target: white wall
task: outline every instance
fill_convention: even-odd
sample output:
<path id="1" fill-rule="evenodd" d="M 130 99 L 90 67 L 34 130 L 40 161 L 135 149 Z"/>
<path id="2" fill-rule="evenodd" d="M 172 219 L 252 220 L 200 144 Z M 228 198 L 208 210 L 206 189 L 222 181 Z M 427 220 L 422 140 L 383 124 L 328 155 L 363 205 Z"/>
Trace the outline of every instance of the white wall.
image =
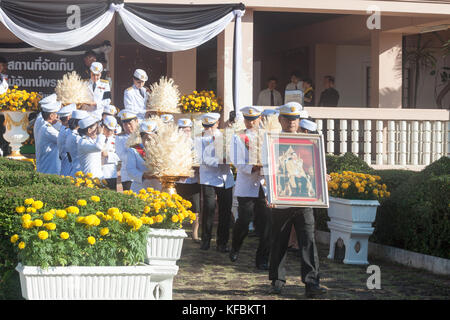
<path id="1" fill-rule="evenodd" d="M 338 91 L 340 95 L 338 106 L 353 107 L 366 107 L 366 78 L 365 67 L 370 65 L 370 46 L 354 46 L 338 45 L 336 48 L 336 64 L 335 87 Z"/>

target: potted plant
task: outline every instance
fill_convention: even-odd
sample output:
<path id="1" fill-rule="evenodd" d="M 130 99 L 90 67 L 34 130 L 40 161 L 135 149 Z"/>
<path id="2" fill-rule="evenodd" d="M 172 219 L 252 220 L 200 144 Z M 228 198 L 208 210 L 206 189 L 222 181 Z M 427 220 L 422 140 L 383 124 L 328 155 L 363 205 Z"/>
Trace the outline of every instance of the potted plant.
<path id="1" fill-rule="evenodd" d="M 132 191 L 124 191 L 125 194 L 131 194 L 149 203 L 144 209 L 144 213 L 147 217 L 143 219 L 149 226 L 145 262 L 151 265 L 175 265 L 177 260 L 180 259 L 182 249 L 183 241 L 187 236 L 186 232 L 182 228 L 184 221 L 190 221 L 191 225 L 196 218 L 196 214 L 189 210 L 192 204 L 175 193 L 171 194 L 165 192 L 161 192 L 152 188 L 143 189 L 137 194 Z"/>
<path id="2" fill-rule="evenodd" d="M 35 92 L 28 92 L 25 90 L 18 90 L 18 86 L 14 86 L 13 89 L 9 89 L 4 93 L 0 95 L 0 111 L 4 114 L 6 131 L 3 136 L 10 144 L 11 148 L 11 154 L 8 158 L 17 159 L 22 159 L 26 158 L 19 152 L 22 145 L 29 137 L 27 130 L 28 122 L 29 124 L 28 117 L 31 112 L 37 110 L 38 103 L 42 96 Z"/>
<path id="3" fill-rule="evenodd" d="M 372 224 L 375 220 L 379 200 L 391 196 L 385 184 L 380 184 L 380 176 L 344 171 L 341 173 L 330 173 L 331 179 L 328 184 L 330 199 L 330 205 L 328 209 L 328 215 L 330 219 L 328 226 L 331 232 L 330 237 L 330 246 L 328 258 L 333 259 L 335 255 L 335 250 L 336 244 L 345 244 L 345 257 L 343 261 L 346 264 L 368 264 L 367 258 L 368 250 L 368 238 L 373 232 Z"/>
<path id="4" fill-rule="evenodd" d="M 152 219 L 145 212 L 132 214 L 113 207 L 106 210 L 100 206 L 100 197 L 93 196 L 89 199 L 79 199 L 75 205 L 64 208 L 47 208 L 45 203 L 30 198 L 24 200 L 23 205 L 16 207 L 17 216 L 16 233 L 12 235 L 10 241 L 14 244 L 20 262 L 16 268 L 19 273 L 23 297 L 27 299 L 172 299 L 172 281 L 178 270 L 178 266 L 152 266 L 143 264 L 146 256 L 147 237 Z"/>
<path id="5" fill-rule="evenodd" d="M 181 109 L 183 113 L 191 113 L 191 120 L 194 120 L 195 116 L 197 116 L 203 113 L 213 112 L 220 113 L 222 109 L 222 104 L 220 100 L 213 91 L 209 91 L 205 90 L 200 91 L 194 90 L 192 93 L 184 95 L 180 98 Z"/>

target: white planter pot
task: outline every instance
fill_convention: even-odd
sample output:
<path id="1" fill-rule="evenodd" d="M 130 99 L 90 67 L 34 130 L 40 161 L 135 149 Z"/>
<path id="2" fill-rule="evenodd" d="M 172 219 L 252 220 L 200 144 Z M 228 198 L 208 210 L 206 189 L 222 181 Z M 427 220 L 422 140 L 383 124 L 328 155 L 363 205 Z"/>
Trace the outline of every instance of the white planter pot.
<path id="1" fill-rule="evenodd" d="M 5 118 L 5 125 L 6 129 L 3 135 L 4 139 L 10 144 L 11 150 L 11 155 L 7 158 L 17 159 L 21 159 L 26 158 L 20 154 L 20 149 L 22 145 L 29 137 L 29 135 L 27 131 L 27 127 L 29 123 L 28 116 L 31 112 L 11 111 L 5 111 L 1 113 L 3 113 Z"/>
<path id="2" fill-rule="evenodd" d="M 186 232 L 182 229 L 162 229 L 150 228 L 147 243 L 147 257 L 146 262 L 150 265 L 176 265 L 176 261 L 180 258 L 182 249 L 183 241 L 187 236 Z"/>
<path id="3" fill-rule="evenodd" d="M 380 203 L 376 200 L 353 200 L 329 197 L 330 205 L 328 209 L 328 215 L 330 219 L 328 226 L 330 230 L 330 246 L 328 258 L 334 259 L 336 242 L 341 241 L 345 246 L 345 257 L 343 262 L 347 264 L 368 264 L 367 258 L 368 250 L 368 239 L 374 230 L 371 224 L 375 221 L 377 208 Z"/>
<path id="4" fill-rule="evenodd" d="M 76 266 L 62 267 L 51 267 L 45 270 L 35 266 L 24 266 L 19 264 L 16 268 L 20 275 L 22 295 L 25 299 L 34 300 L 128 300 L 157 300 L 161 299 L 168 300 L 172 299 L 172 288 L 173 278 L 178 272 L 178 266 L 154 266 L 144 265 L 140 266 L 110 267 L 80 267 Z"/>

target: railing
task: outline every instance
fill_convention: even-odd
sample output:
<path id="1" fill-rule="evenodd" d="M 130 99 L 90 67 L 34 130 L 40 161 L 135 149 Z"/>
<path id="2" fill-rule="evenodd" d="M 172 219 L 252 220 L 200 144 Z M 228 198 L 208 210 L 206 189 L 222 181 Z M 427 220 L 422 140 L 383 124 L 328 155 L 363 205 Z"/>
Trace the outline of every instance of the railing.
<path id="1" fill-rule="evenodd" d="M 347 152 L 351 152 L 363 159 L 370 165 L 377 168 L 391 168 L 420 169 L 443 156 L 448 156 L 450 151 L 450 131 L 449 110 L 429 109 L 395 109 L 375 108 L 307 107 L 305 108 L 318 124 L 318 131 L 324 135 L 326 153 L 330 154 L 341 155 Z"/>

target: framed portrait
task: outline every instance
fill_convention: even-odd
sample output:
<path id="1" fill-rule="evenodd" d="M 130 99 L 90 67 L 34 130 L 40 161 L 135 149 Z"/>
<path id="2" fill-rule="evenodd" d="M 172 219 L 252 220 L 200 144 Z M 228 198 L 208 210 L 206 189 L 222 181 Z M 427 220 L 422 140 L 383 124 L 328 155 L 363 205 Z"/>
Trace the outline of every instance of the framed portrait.
<path id="1" fill-rule="evenodd" d="M 329 204 L 328 194 L 328 190 L 326 182 L 326 170 L 325 153 L 323 140 L 323 136 L 318 134 L 284 133 L 266 132 L 264 142 L 264 155 L 266 181 L 266 185 L 268 189 L 268 202 L 278 208 L 289 207 L 309 207 L 328 208 Z"/>

